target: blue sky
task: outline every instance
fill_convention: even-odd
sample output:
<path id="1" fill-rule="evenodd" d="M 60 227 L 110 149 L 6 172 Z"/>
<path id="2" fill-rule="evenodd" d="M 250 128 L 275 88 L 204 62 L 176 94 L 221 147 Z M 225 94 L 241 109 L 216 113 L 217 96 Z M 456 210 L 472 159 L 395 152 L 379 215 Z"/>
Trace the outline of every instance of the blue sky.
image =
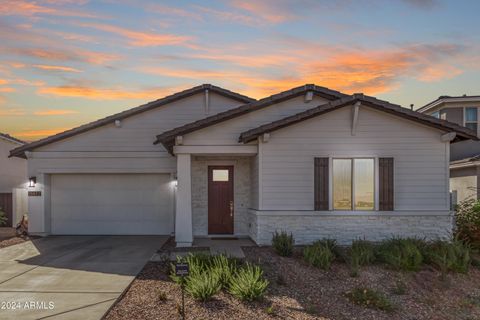
<path id="1" fill-rule="evenodd" d="M 324 1 L 320 0 L 211 1 L 51 0 L 37 1 L 3 0 L 0 13 L 0 130 L 27 140 L 34 140 L 138 105 L 202 83 L 212 83 L 240 93 L 259 98 L 306 83 L 313 83 L 347 93 L 362 92 L 405 106 L 413 102 L 417 108 L 441 95 L 479 94 L 480 58 L 479 19 L 480 1 L 403 0 L 393 1 L 359 0 Z"/>

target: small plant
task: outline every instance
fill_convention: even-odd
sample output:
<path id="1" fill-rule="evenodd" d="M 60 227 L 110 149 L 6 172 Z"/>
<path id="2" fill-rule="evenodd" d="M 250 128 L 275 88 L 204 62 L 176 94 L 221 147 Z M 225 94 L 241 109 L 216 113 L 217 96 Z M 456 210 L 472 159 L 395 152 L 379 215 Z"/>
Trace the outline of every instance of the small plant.
<path id="1" fill-rule="evenodd" d="M 312 245 L 305 247 L 303 253 L 305 261 L 311 265 L 322 269 L 327 270 L 330 268 L 332 262 L 335 258 L 335 254 L 332 250 L 332 244 L 325 241 L 315 241 Z"/>
<path id="2" fill-rule="evenodd" d="M 168 300 L 167 294 L 163 291 L 162 290 L 158 290 L 157 293 L 158 300 L 163 302 Z"/>
<path id="3" fill-rule="evenodd" d="M 177 262 L 185 262 L 189 264 L 189 269 L 190 275 L 200 274 L 204 272 L 210 267 L 212 258 L 205 254 L 201 254 L 197 253 L 195 254 L 190 254 L 185 257 L 177 257 Z M 179 277 L 175 275 L 175 264 L 171 263 L 171 270 L 170 277 L 175 283 L 180 284 L 185 283 L 186 279 L 185 277 Z"/>
<path id="4" fill-rule="evenodd" d="M 265 309 L 265 312 L 269 315 L 273 315 L 275 314 L 275 310 L 273 306 L 273 305 L 270 306 Z"/>
<path id="5" fill-rule="evenodd" d="M 272 245 L 276 253 L 280 255 L 285 257 L 293 255 L 293 251 L 294 239 L 292 234 L 288 235 L 287 232 L 283 231 L 282 230 L 279 234 L 276 230 L 275 232 L 272 239 Z"/>
<path id="6" fill-rule="evenodd" d="M 399 280 L 396 280 L 393 288 L 392 289 L 392 293 L 396 294 L 397 295 L 405 295 L 407 292 L 407 285 L 402 280 L 398 279 Z"/>
<path id="7" fill-rule="evenodd" d="M 377 309 L 385 311 L 393 311 L 393 306 L 389 299 L 384 295 L 378 292 L 371 289 L 365 288 L 356 288 L 351 291 L 346 293 L 347 298 L 352 302 L 358 305 L 369 308 Z"/>
<path id="8" fill-rule="evenodd" d="M 0 226 L 5 226 L 7 224 L 8 218 L 6 217 L 6 213 L 3 211 L 1 207 L 0 208 Z"/>
<path id="9" fill-rule="evenodd" d="M 227 289 L 229 285 L 233 275 L 237 268 L 237 262 L 235 259 L 226 257 L 225 255 L 219 255 L 213 257 L 211 261 L 210 270 L 212 273 L 216 274 L 219 280 L 222 287 L 223 288 Z"/>
<path id="10" fill-rule="evenodd" d="M 474 248 L 480 248 L 480 201 L 473 199 L 467 199 L 458 204 L 456 210 L 455 220 L 456 224 L 455 235 L 458 239 L 471 244 Z"/>
<path id="11" fill-rule="evenodd" d="M 425 251 L 425 257 L 427 262 L 435 266 L 441 271 L 444 280 L 448 271 L 463 273 L 467 273 L 471 262 L 470 247 L 464 243 L 458 240 L 451 241 L 453 242 L 440 241 L 436 241 L 430 244 Z"/>
<path id="12" fill-rule="evenodd" d="M 393 238 L 383 242 L 380 246 L 379 251 L 379 259 L 394 269 L 408 271 L 418 271 L 422 265 L 423 259 L 421 248 L 424 242 L 422 240 L 410 238 Z"/>
<path id="13" fill-rule="evenodd" d="M 185 281 L 185 290 L 194 298 L 201 301 L 207 301 L 214 295 L 220 291 L 222 286 L 218 275 L 214 273 L 205 271 L 202 273 L 198 273 L 192 274 L 187 277 Z"/>
<path id="14" fill-rule="evenodd" d="M 246 265 L 238 270 L 232 278 L 229 289 L 229 292 L 234 296 L 244 301 L 250 301 L 257 300 L 262 298 L 269 284 L 267 280 L 263 278 L 263 272 L 260 267 L 247 263 Z"/>
<path id="15" fill-rule="evenodd" d="M 355 277 L 359 275 L 360 266 L 371 264 L 375 261 L 375 246 L 371 242 L 364 240 L 356 240 L 352 242 L 352 243 L 347 260 L 350 266 L 350 276 Z"/>

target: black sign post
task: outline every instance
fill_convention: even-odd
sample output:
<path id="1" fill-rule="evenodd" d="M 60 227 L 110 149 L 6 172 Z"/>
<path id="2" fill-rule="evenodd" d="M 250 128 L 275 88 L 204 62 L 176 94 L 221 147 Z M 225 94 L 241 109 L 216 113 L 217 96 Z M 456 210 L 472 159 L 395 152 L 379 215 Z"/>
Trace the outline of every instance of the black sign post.
<path id="1" fill-rule="evenodd" d="M 175 272 L 176 276 L 181 277 L 182 277 L 181 285 L 182 293 L 182 319 L 185 320 L 186 318 L 185 311 L 184 292 L 184 277 L 188 276 L 189 274 L 189 267 L 188 263 L 176 263 L 175 266 Z"/>

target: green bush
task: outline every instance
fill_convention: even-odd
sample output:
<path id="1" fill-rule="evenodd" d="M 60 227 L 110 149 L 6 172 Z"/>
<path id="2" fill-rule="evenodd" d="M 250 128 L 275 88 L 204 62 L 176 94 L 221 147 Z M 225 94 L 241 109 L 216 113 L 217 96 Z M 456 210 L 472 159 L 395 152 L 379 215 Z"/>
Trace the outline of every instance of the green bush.
<path id="1" fill-rule="evenodd" d="M 177 262 L 183 262 L 189 264 L 189 271 L 190 275 L 200 274 L 206 271 L 210 268 L 211 264 L 212 257 L 206 254 L 198 253 L 193 254 L 191 253 L 184 257 L 177 257 Z M 175 276 L 175 264 L 171 263 L 171 271 L 170 278 L 175 282 L 179 284 L 185 283 L 186 278 L 182 277 Z"/>
<path id="2" fill-rule="evenodd" d="M 212 258 L 210 268 L 211 272 L 217 275 L 220 282 L 222 288 L 227 289 L 235 272 L 237 269 L 237 262 L 235 259 L 226 257 L 225 255 L 219 255 Z"/>
<path id="3" fill-rule="evenodd" d="M 412 238 L 393 238 L 382 242 L 378 250 L 378 255 L 380 260 L 395 269 L 407 271 L 418 271 L 422 265 L 423 259 L 422 252 L 424 244 L 424 241 Z"/>
<path id="4" fill-rule="evenodd" d="M 6 213 L 3 211 L 1 207 L 0 208 L 0 227 L 6 225 L 8 220 L 7 216 L 6 218 Z"/>
<path id="5" fill-rule="evenodd" d="M 371 289 L 365 288 L 356 288 L 351 291 L 346 293 L 346 295 L 350 301 L 358 305 L 369 308 L 377 309 L 385 311 L 393 311 L 393 306 L 389 299 L 384 295 L 378 292 Z"/>
<path id="6" fill-rule="evenodd" d="M 218 274 L 212 272 L 204 271 L 206 272 L 192 274 L 187 277 L 185 281 L 185 290 L 194 298 L 201 301 L 206 301 L 210 299 L 214 295 L 220 291 L 222 286 Z"/>
<path id="7" fill-rule="evenodd" d="M 352 242 L 350 253 L 350 257 L 356 257 L 358 264 L 362 266 L 371 264 L 375 262 L 375 245 L 369 241 L 363 240 L 356 240 Z"/>
<path id="8" fill-rule="evenodd" d="M 272 241 L 272 245 L 276 253 L 280 255 L 281 256 L 285 256 L 285 257 L 293 255 L 293 251 L 294 239 L 292 234 L 288 235 L 287 232 L 283 231 L 282 230 L 279 234 L 276 230 L 273 236 Z"/>
<path id="9" fill-rule="evenodd" d="M 471 263 L 471 256 L 470 247 L 461 241 L 455 240 L 451 242 L 441 241 L 436 241 L 430 244 L 425 251 L 425 258 L 426 262 L 433 265 L 439 269 L 442 273 L 443 276 L 449 271 L 464 273 L 468 272 L 468 269 Z"/>
<path id="10" fill-rule="evenodd" d="M 480 248 L 480 200 L 468 199 L 461 202 L 457 205 L 456 210 L 455 220 L 456 222 L 455 237 L 470 244 L 476 248 Z"/>
<path id="11" fill-rule="evenodd" d="M 231 280 L 229 288 L 229 292 L 234 296 L 242 300 L 246 301 L 250 301 L 257 300 L 262 298 L 268 286 L 269 282 L 263 278 L 263 272 L 260 267 L 248 263 L 238 270 L 234 275 Z"/>
<path id="12" fill-rule="evenodd" d="M 335 258 L 335 255 L 333 249 L 334 247 L 331 242 L 323 240 L 313 242 L 313 244 L 304 248 L 303 254 L 305 261 L 311 265 L 322 269 L 327 270 L 330 268 L 331 264 Z"/>

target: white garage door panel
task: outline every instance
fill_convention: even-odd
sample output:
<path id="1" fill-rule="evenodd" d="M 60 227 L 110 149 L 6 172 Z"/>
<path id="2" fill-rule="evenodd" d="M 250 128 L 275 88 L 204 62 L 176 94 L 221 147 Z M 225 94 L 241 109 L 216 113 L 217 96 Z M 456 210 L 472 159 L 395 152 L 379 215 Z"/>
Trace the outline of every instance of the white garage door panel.
<path id="1" fill-rule="evenodd" d="M 51 175 L 51 192 L 52 234 L 116 234 L 120 235 L 137 234 L 161 234 L 166 235 L 173 232 L 173 195 L 170 183 L 170 175 L 166 174 L 93 174 L 71 175 Z"/>

